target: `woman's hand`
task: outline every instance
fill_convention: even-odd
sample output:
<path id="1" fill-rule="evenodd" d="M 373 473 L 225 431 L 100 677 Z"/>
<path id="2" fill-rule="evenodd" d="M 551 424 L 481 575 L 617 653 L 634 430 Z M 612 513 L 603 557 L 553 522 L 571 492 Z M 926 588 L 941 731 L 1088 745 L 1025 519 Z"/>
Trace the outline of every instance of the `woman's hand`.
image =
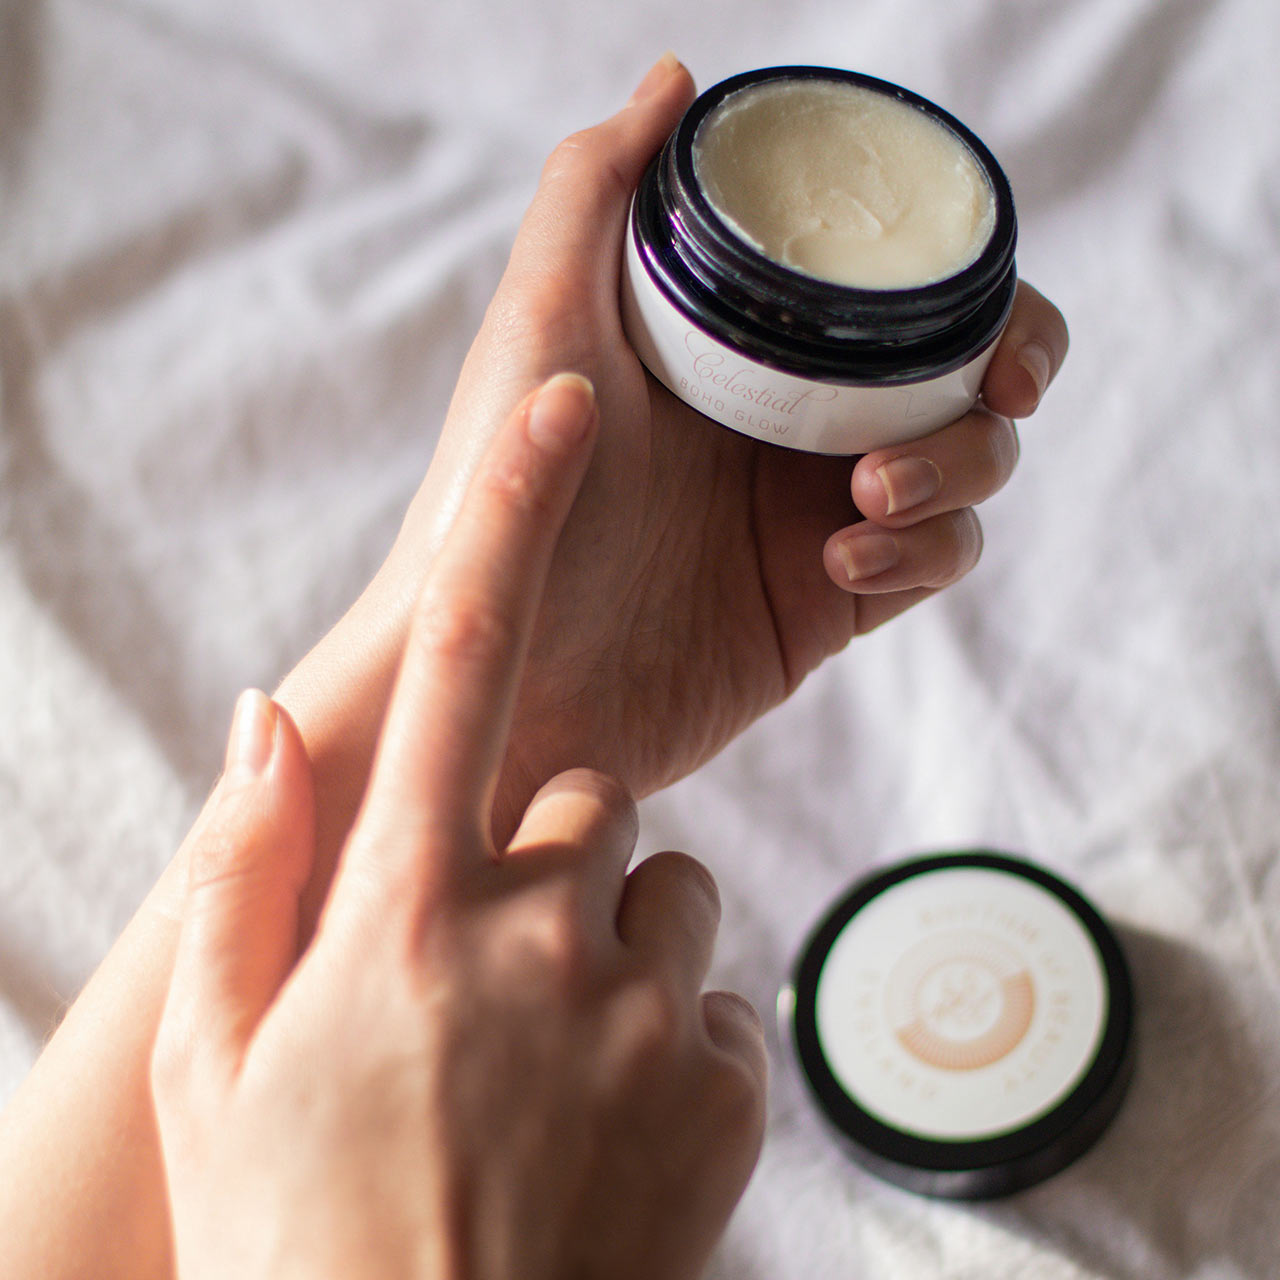
<path id="1" fill-rule="evenodd" d="M 606 428 L 552 568 L 520 702 L 502 796 L 506 828 L 548 772 L 582 760 L 616 775 L 640 796 L 684 776 L 791 691 L 810 670 L 849 641 L 969 572 L 981 552 L 981 529 L 972 508 L 1006 483 L 1019 450 L 1011 415 L 1030 414 L 1067 351 L 1066 326 L 1053 306 L 1024 284 L 983 386 L 984 403 L 958 422 L 915 444 L 877 451 L 856 462 L 798 454 L 751 440 L 706 420 L 647 375 L 622 333 L 618 307 L 619 264 L 631 191 L 694 94 L 688 74 L 669 56 L 654 68 L 624 111 L 556 148 L 518 237 L 509 266 L 464 368 L 439 448 L 384 573 L 394 581 L 414 579 L 449 523 L 460 476 L 468 474 L 495 421 L 552 369 L 574 368 L 594 381 Z"/>
<path id="2" fill-rule="evenodd" d="M 586 468 L 596 421 L 590 387 L 578 378 L 555 378 L 510 416 L 485 456 L 416 605 L 367 792 L 316 936 L 295 966 L 300 898 L 313 858 L 311 775 L 302 741 L 287 714 L 258 693 L 241 699 L 222 781 L 189 845 L 189 887 L 174 974 L 154 1053 L 153 1077 L 181 1277 L 289 1277 L 688 1278 L 699 1274 L 753 1168 L 761 1137 L 766 1066 L 760 1022 L 740 999 L 702 992 L 719 912 L 710 875 L 684 854 L 659 854 L 626 875 L 636 833 L 635 806 L 618 783 L 588 770 L 559 775 L 537 792 L 508 846 L 494 847 L 490 811 L 526 650 L 557 538 Z"/>

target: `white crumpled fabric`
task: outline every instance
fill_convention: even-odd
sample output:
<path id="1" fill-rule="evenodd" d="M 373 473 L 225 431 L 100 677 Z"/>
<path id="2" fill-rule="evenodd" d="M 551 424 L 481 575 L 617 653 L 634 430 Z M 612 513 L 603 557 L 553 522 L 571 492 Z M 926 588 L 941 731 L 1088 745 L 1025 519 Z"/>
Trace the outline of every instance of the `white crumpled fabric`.
<path id="1" fill-rule="evenodd" d="M 767 1009 L 807 928 L 832 897 L 871 864 L 925 849 L 983 844 L 1025 853 L 1073 880 L 1120 926 L 1137 980 L 1141 1058 L 1128 1102 L 1102 1143 L 1063 1176 L 986 1208 L 932 1203 L 875 1183 L 836 1151 L 777 1045 L 766 1151 L 710 1274 L 728 1280 L 1193 1278 L 1280 1276 L 1280 408 L 1280 10 L 1269 0 L 814 0 L 636 4 L 294 0 L 234 6 L 195 0 L 0 0 L 0 1097 L 13 1090 L 51 1024 L 132 912 L 211 784 L 236 690 L 273 683 L 335 618 L 376 565 L 425 466 L 453 383 L 545 154 L 560 135 L 610 112 L 666 46 L 705 84 L 752 65 L 827 61 L 899 80 L 944 104 L 980 133 L 1006 165 L 1020 206 L 1022 273 L 1058 301 L 1073 327 L 1072 356 L 1041 413 L 1025 425 L 1019 474 L 983 511 L 987 553 L 966 582 L 850 648 L 699 774 L 646 803 L 643 848 L 686 847 L 716 871 L 726 907 L 714 978 Z"/>

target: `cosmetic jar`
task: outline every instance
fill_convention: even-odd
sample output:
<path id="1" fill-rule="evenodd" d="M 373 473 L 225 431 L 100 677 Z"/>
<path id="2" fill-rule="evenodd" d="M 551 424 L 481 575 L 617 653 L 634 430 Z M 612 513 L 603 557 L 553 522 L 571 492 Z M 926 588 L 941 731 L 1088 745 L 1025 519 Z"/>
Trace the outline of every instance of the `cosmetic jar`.
<path id="1" fill-rule="evenodd" d="M 922 857 L 881 870 L 855 886 L 816 926 L 779 998 L 779 1020 L 811 1098 L 854 1159 L 874 1174 L 917 1193 L 957 1199 L 992 1199 L 1024 1189 L 1062 1170 L 1096 1141 L 1116 1113 L 1131 1077 L 1134 1053 L 1132 983 L 1119 943 L 1099 914 L 1077 891 L 1038 865 L 988 850 Z"/>
<path id="2" fill-rule="evenodd" d="M 851 455 L 917 438 L 962 415 L 975 401 L 988 360 L 1010 312 L 1015 286 L 1016 217 L 1009 183 L 988 148 L 964 125 L 927 99 L 894 84 L 845 70 L 790 65 L 747 72 L 713 86 L 694 102 L 645 174 L 632 201 L 621 283 L 622 319 L 630 342 L 651 373 L 681 399 L 726 427 L 758 439 L 809 452 Z M 968 220 L 971 246 L 948 259 L 946 249 L 956 238 L 957 220 Z M 863 264 L 850 274 L 845 258 Z"/>

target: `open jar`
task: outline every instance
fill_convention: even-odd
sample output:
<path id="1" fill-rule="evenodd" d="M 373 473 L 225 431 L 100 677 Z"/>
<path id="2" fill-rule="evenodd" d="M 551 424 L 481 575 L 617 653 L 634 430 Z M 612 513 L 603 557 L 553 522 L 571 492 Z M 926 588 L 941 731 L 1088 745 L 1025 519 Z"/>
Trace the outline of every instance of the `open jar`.
<path id="1" fill-rule="evenodd" d="M 814 453 L 851 455 L 915 439 L 964 414 L 977 397 L 983 374 L 1012 307 L 1015 284 L 1016 217 L 1009 183 L 992 154 L 972 132 L 941 108 L 904 88 L 856 72 L 793 65 L 746 72 L 711 87 L 694 102 L 644 176 L 633 199 L 623 267 L 622 310 L 626 333 L 645 366 L 671 391 L 715 422 L 758 439 Z"/>

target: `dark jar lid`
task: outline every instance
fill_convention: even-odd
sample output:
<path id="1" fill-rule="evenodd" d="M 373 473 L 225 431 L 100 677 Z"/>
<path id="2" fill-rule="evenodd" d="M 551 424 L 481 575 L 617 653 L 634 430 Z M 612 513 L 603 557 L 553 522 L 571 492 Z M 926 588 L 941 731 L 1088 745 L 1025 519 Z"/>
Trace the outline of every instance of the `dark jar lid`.
<path id="1" fill-rule="evenodd" d="M 828 382 L 907 384 L 958 369 L 997 338 L 1009 315 L 1016 285 L 1016 216 L 1009 182 L 992 153 L 963 123 L 929 100 L 896 84 L 844 69 L 784 65 L 742 73 L 710 87 L 692 104 L 642 179 L 632 206 L 631 231 L 647 271 L 666 297 L 698 326 L 759 363 Z M 991 185 L 996 207 L 992 233 L 976 259 L 951 276 L 912 288 L 872 289 L 836 284 L 793 269 L 766 255 L 727 224 L 708 199 L 695 169 L 695 139 L 701 123 L 730 95 L 777 80 L 822 80 L 870 89 L 923 111 L 967 148 Z"/>
<path id="2" fill-rule="evenodd" d="M 1117 939 L 1097 911 L 1073 888 L 1034 863 L 983 850 L 933 855 L 891 866 L 856 884 L 815 927 L 778 1002 L 784 1038 L 791 1040 L 808 1092 L 856 1160 L 874 1174 L 917 1193 L 958 1199 L 990 1199 L 1022 1190 L 1062 1170 L 1094 1144 L 1116 1113 L 1131 1077 L 1134 1053 L 1133 985 Z"/>

